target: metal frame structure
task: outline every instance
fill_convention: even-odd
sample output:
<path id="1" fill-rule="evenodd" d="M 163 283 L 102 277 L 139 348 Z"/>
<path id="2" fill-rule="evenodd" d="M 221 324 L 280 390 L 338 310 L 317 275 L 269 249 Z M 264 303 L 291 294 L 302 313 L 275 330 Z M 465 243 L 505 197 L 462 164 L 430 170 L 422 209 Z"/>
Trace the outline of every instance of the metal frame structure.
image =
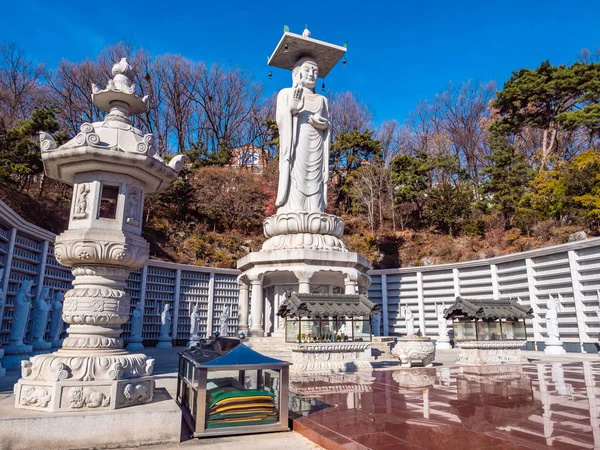
<path id="1" fill-rule="evenodd" d="M 248 350 L 270 362 L 251 364 L 219 364 L 217 360 L 223 355 L 210 350 L 200 350 L 202 359 L 192 359 L 187 352 L 180 353 L 176 402 L 181 406 L 184 419 L 191 430 L 193 437 L 207 437 L 259 433 L 289 431 L 288 416 L 289 384 L 289 362 L 281 361 L 266 357 L 249 349 Z M 272 370 L 278 372 L 280 377 L 279 389 L 278 422 L 273 424 L 238 426 L 227 427 L 212 429 L 207 429 L 207 407 L 206 409 L 208 375 L 210 371 L 237 371 L 240 384 L 244 382 L 247 371 L 257 371 L 257 389 L 265 389 L 264 370 Z"/>

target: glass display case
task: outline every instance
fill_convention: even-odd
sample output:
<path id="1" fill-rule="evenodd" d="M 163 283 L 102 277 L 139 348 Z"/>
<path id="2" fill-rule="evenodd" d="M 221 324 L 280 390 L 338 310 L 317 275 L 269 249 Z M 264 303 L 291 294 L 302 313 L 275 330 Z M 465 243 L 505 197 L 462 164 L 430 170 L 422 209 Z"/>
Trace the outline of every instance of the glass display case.
<path id="1" fill-rule="evenodd" d="M 242 344 L 223 354 L 211 349 L 197 347 L 188 349 L 180 353 L 178 373 L 177 401 L 183 412 L 183 417 L 195 437 L 257 433 L 289 430 L 288 415 L 289 362 L 269 358 Z"/>
<path id="2" fill-rule="evenodd" d="M 371 316 L 378 313 L 379 307 L 371 302 L 364 295 L 348 294 L 301 294 L 289 291 L 277 314 L 285 319 L 286 343 L 320 343 L 343 342 L 372 342 L 372 329 Z"/>
<path id="3" fill-rule="evenodd" d="M 524 321 L 512 320 L 498 320 L 494 321 L 488 320 L 480 320 L 464 318 L 455 318 L 453 322 L 454 336 L 454 341 L 488 341 L 511 340 L 521 340 L 526 339 L 526 330 Z"/>
<path id="4" fill-rule="evenodd" d="M 286 320 L 286 342 L 295 343 L 318 343 L 341 342 L 371 342 L 371 321 L 362 317 L 344 317 L 342 318 L 314 319 L 304 318 L 300 319 L 294 318 Z"/>

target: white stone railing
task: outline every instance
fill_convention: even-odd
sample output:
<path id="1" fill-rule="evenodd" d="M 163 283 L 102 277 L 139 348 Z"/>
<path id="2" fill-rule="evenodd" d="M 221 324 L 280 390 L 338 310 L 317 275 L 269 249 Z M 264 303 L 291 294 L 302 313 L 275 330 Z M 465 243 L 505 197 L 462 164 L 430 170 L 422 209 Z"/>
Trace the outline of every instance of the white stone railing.
<path id="1" fill-rule="evenodd" d="M 400 304 L 410 307 L 415 317 L 415 326 L 434 339 L 438 333 L 435 305 L 443 303 L 447 306 L 458 296 L 478 298 L 513 298 L 533 307 L 535 319 L 527 321 L 528 343 L 542 344 L 546 336 L 545 323 L 546 302 L 550 295 L 561 300 L 562 308 L 559 312 L 559 327 L 561 338 L 569 351 L 594 351 L 600 332 L 600 322 L 597 312 L 600 306 L 598 298 L 600 287 L 600 237 L 586 240 L 488 259 L 452 264 L 369 271 L 373 283 L 369 288 L 369 298 L 383 307 L 382 332 L 387 335 L 405 334 L 405 322 L 400 316 Z M 200 335 L 211 334 L 224 307 L 231 306 L 228 334 L 237 335 L 238 286 L 236 280 L 239 271 L 170 263 L 151 260 L 144 268 L 131 274 L 126 287 L 132 298 L 132 310 L 139 301 L 144 302 L 143 338 L 149 342 L 158 339 L 161 311 L 165 302 L 170 303 L 174 312 L 173 319 L 174 338 L 182 342 L 188 338 L 190 309 L 198 302 L 201 315 Z M 1 310 L 0 343 L 7 343 L 12 319 L 12 300 L 22 279 L 34 279 L 34 292 L 37 296 L 43 286 L 64 290 L 69 289 L 72 277 L 69 269 L 58 264 L 53 256 L 54 234 L 25 221 L 5 204 L 0 201 L 0 268 L 4 266 L 3 290 L 6 296 L 6 307 Z M 124 338 L 129 337 L 130 324 L 124 324 Z"/>

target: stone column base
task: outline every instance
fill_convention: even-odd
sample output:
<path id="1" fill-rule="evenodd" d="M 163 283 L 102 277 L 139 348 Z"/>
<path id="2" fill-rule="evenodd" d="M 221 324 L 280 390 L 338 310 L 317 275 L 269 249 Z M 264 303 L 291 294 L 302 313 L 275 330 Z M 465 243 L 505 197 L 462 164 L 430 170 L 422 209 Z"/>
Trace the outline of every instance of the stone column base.
<path id="1" fill-rule="evenodd" d="M 452 347 L 449 340 L 438 340 L 435 345 L 437 351 L 438 350 L 445 350 L 452 349 Z"/>
<path id="2" fill-rule="evenodd" d="M 165 337 L 161 336 L 160 338 L 159 336 L 159 341 L 157 345 L 156 344 L 156 348 L 165 349 L 169 349 L 173 347 L 172 345 L 171 338 L 169 337 Z"/>
<path id="3" fill-rule="evenodd" d="M 561 341 L 551 341 L 549 342 L 545 342 L 545 344 L 544 353 L 548 355 L 561 355 L 566 354 L 566 350 L 563 347 L 563 345 Z"/>
<path id="4" fill-rule="evenodd" d="M 140 351 L 144 349 L 143 340 L 141 337 L 134 336 L 129 339 L 129 342 L 127 346 L 126 345 L 126 350 L 131 352 L 134 351 Z"/>
<path id="5" fill-rule="evenodd" d="M 5 368 L 10 369 L 21 369 L 21 361 L 27 360 L 31 355 L 33 349 L 31 345 L 19 344 L 10 344 L 4 347 L 5 355 L 2 361 Z"/>
<path id="6" fill-rule="evenodd" d="M 525 340 L 521 341 L 469 341 L 457 342 L 456 346 L 461 348 L 461 353 L 455 362 L 458 364 L 471 364 L 475 365 L 484 364 L 501 364 L 528 363 L 527 358 L 522 354 L 520 349 L 526 344 Z"/>
<path id="7" fill-rule="evenodd" d="M 153 398 L 154 388 L 154 379 L 150 376 L 120 380 L 76 381 L 64 380 L 48 382 L 34 380 L 30 381 L 22 378 L 17 383 L 14 388 L 16 408 L 50 412 L 56 412 L 60 411 L 118 409 L 150 402 Z"/>
<path id="8" fill-rule="evenodd" d="M 21 363 L 21 377 L 14 388 L 16 408 L 51 412 L 93 409 L 116 409 L 149 402 L 153 399 L 154 382 L 152 375 L 155 360 L 141 354 L 129 354 L 123 351 L 101 355 L 72 355 L 70 351 L 61 351 L 51 354 L 38 355 Z"/>

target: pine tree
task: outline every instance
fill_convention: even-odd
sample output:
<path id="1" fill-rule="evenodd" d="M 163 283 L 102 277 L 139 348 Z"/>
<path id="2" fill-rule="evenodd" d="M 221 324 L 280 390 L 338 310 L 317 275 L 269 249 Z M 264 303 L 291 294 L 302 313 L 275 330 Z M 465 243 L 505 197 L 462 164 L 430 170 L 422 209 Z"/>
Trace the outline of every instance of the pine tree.
<path id="1" fill-rule="evenodd" d="M 490 165 L 483 169 L 482 173 L 486 178 L 483 187 L 484 194 L 496 209 L 503 214 L 505 230 L 512 226 L 512 219 L 521 198 L 526 190 L 527 184 L 532 176 L 532 170 L 527 164 L 524 155 L 516 150 L 515 146 L 511 145 L 506 138 L 497 133 L 493 133 L 491 139 L 492 152 L 488 158 Z"/>

